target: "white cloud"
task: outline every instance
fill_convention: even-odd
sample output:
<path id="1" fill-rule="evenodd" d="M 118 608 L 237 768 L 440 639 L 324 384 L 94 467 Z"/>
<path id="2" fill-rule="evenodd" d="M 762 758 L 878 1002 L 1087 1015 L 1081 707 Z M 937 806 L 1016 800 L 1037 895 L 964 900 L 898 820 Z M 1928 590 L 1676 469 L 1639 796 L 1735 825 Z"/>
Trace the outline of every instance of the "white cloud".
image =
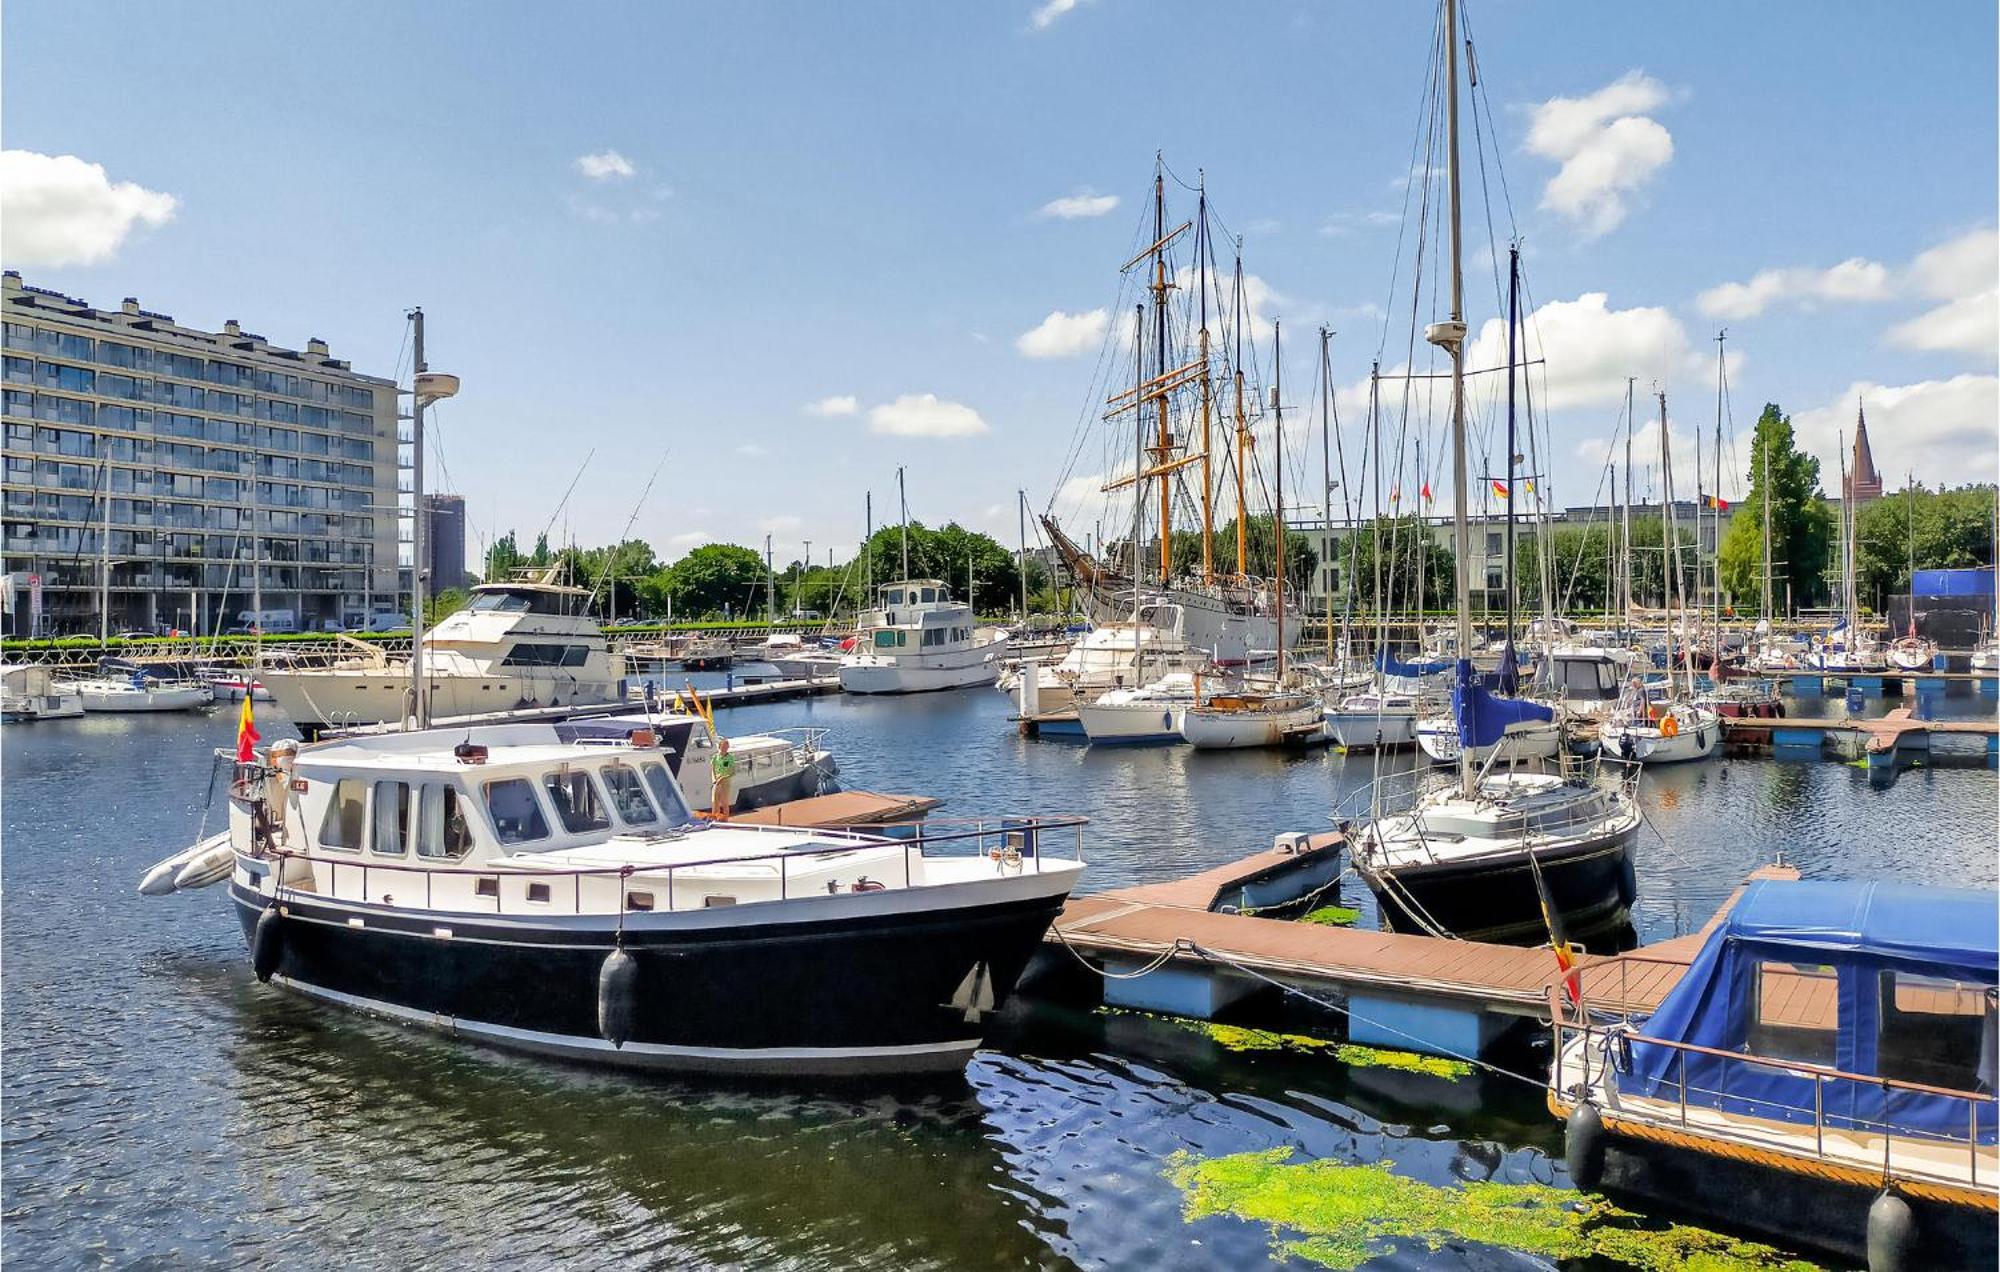
<path id="1" fill-rule="evenodd" d="M 1822 488 L 1837 495 L 1842 439 L 1851 448 L 1858 405 L 1865 408 L 1874 455 L 1886 481 L 1912 469 L 1919 481 L 1956 485 L 1971 481 L 1993 481 L 2000 463 L 2000 448 L 1996 447 L 1995 419 L 2000 417 L 2000 376 L 1964 374 L 1949 379 L 1886 387 L 1870 382 L 1856 382 L 1826 405 L 1792 415 L 1799 446 L 1820 458 Z"/>
<path id="2" fill-rule="evenodd" d="M 0 254 L 10 266 L 94 265 L 111 261 L 137 225 L 159 226 L 171 219 L 179 203 L 176 197 L 129 182 L 112 182 L 103 167 L 72 155 L 52 156 L 25 150 L 0 150 Z"/>
<path id="3" fill-rule="evenodd" d="M 2000 290 L 1995 286 L 1996 275 L 2000 275 L 2000 232 L 1990 228 L 1969 232 L 1920 254 L 1909 267 L 1909 283 L 1920 294 L 1942 304 L 1891 329 L 1886 338 L 1893 345 L 1920 350 L 1960 352 L 1992 356 L 2000 345 Z"/>
<path id="4" fill-rule="evenodd" d="M 803 409 L 809 415 L 825 417 L 844 417 L 856 415 L 859 410 L 858 399 L 853 395 L 833 395 L 807 404 Z"/>
<path id="5" fill-rule="evenodd" d="M 758 523 L 759 529 L 768 534 L 776 535 L 797 529 L 803 525 L 802 519 L 796 515 L 782 514 L 764 519 Z"/>
<path id="6" fill-rule="evenodd" d="M 1695 303 L 1705 316 L 1729 320 L 1741 320 L 1756 317 L 1774 303 L 1786 300 L 1808 305 L 1818 302 L 1867 302 L 1887 299 L 1893 294 L 1889 269 L 1880 263 L 1856 256 L 1825 270 L 1803 267 L 1763 270 L 1746 283 L 1727 282 L 1702 292 Z"/>
<path id="7" fill-rule="evenodd" d="M 1609 308 L 1606 292 L 1590 292 L 1570 301 L 1553 301 L 1536 309 L 1523 323 L 1527 360 L 1544 359 L 1544 365 L 1532 368 L 1532 385 L 1550 411 L 1623 402 L 1628 377 L 1638 377 L 1642 389 L 1651 380 L 1669 381 L 1690 369 L 1692 354 L 1684 327 L 1664 307 Z M 1505 323 L 1498 318 L 1487 320 L 1469 344 L 1466 363 L 1470 370 L 1506 365 Z"/>
<path id="8" fill-rule="evenodd" d="M 1642 420 L 1633 435 L 1631 451 L 1634 469 L 1633 488 L 1636 496 L 1657 500 L 1663 489 L 1659 472 L 1660 434 L 1657 400 L 1641 385 L 1633 412 Z M 1684 427 L 1669 409 L 1668 442 L 1674 473 L 1674 492 L 1677 499 L 1692 499 L 1696 490 L 1697 431 L 1710 426 L 1700 420 L 1690 427 Z M 1590 437 L 1578 444 L 1575 453 L 1593 468 L 1601 468 L 1609 459 L 1623 464 L 1625 451 L 1621 419 L 1614 439 L 1610 425 L 1603 428 L 1603 435 Z M 1707 449 L 1701 450 L 1701 488 L 1705 490 L 1713 484 L 1713 455 Z M 1624 478 L 1620 473 L 1621 496 Z"/>
<path id="9" fill-rule="evenodd" d="M 608 149 L 601 152 L 582 155 L 575 160 L 575 166 L 582 175 L 592 180 L 599 181 L 632 178 L 638 170 L 631 161 L 617 151 Z"/>
<path id="10" fill-rule="evenodd" d="M 1562 165 L 1545 187 L 1540 205 L 1576 222 L 1588 237 L 1600 236 L 1616 228 L 1630 212 L 1632 202 L 1673 155 L 1673 139 L 1666 128 L 1648 115 L 1668 100 L 1667 88 L 1637 69 L 1593 93 L 1578 98 L 1555 97 L 1533 108 L 1527 150 Z"/>
<path id="11" fill-rule="evenodd" d="M 1402 217 L 1400 213 L 1380 210 L 1358 213 L 1337 213 L 1330 216 L 1323 222 L 1318 231 L 1322 236 L 1333 237 L 1343 236 L 1358 228 L 1384 228 L 1400 224 Z"/>
<path id="12" fill-rule="evenodd" d="M 1120 199 L 1115 195 L 1097 195 L 1085 190 L 1076 194 L 1057 198 L 1043 205 L 1037 212 L 1038 217 L 1069 220 L 1099 217 L 1109 213 L 1119 205 Z"/>
<path id="13" fill-rule="evenodd" d="M 1030 14 L 1030 25 L 1037 30 L 1046 29 L 1058 19 L 1079 7 L 1086 0 L 1046 0 Z"/>
<path id="14" fill-rule="evenodd" d="M 666 542 L 670 548 L 676 548 L 684 551 L 703 544 L 714 542 L 714 537 L 710 532 L 703 530 L 692 530 L 675 534 L 667 538 Z"/>
<path id="15" fill-rule="evenodd" d="M 1023 356 L 1040 359 L 1069 357 L 1093 351 L 1101 346 L 1108 326 L 1109 317 L 1106 309 L 1100 308 L 1086 312 L 1072 314 L 1057 310 L 1051 312 L 1039 325 L 1015 338 L 1016 348 Z"/>
<path id="16" fill-rule="evenodd" d="M 902 395 L 892 402 L 872 407 L 869 412 L 870 432 L 892 436 L 946 438 L 973 436 L 988 432 L 988 426 L 976 410 L 961 404 L 941 399 L 931 393 Z"/>

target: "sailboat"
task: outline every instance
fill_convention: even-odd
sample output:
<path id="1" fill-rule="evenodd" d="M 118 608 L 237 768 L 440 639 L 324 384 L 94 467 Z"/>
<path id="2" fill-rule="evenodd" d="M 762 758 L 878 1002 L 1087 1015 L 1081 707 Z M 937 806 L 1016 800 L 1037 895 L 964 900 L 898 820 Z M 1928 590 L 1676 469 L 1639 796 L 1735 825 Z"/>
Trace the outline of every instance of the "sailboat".
<path id="1" fill-rule="evenodd" d="M 1720 743 L 1720 713 L 1695 702 L 1694 657 L 1697 642 L 1687 633 L 1678 643 L 1684 680 L 1676 681 L 1674 668 L 1670 663 L 1665 684 L 1653 690 L 1634 679 L 1616 708 L 1599 727 L 1600 746 L 1619 758 L 1657 763 L 1702 759 L 1714 754 Z M 1673 504 L 1673 488 L 1665 393 L 1660 392 L 1659 400 L 1668 613 L 1671 632 L 1674 622 L 1674 599 L 1680 599 L 1681 625 L 1685 629 L 1687 613 L 1680 563 L 1680 548 Z"/>
<path id="2" fill-rule="evenodd" d="M 1101 627 L 1119 628 L 1140 604 L 1169 606 L 1177 622 L 1170 640 L 1228 670 L 1273 659 L 1281 639 L 1295 645 L 1301 631 L 1295 615 L 1284 615 L 1283 588 L 1251 572 L 1247 466 L 1254 462 L 1242 347 L 1247 316 L 1241 256 L 1236 259 L 1232 299 L 1231 350 L 1219 350 L 1211 324 L 1210 281 L 1215 274 L 1206 191 L 1201 189 L 1196 217 L 1173 228 L 1167 222 L 1163 163 L 1156 162 L 1152 204 L 1152 242 L 1125 264 L 1121 273 L 1147 266 L 1150 305 L 1136 342 L 1144 371 L 1130 388 L 1108 396 L 1104 415 L 1111 420 L 1131 411 L 1140 423 L 1140 443 L 1133 473 L 1105 481 L 1105 494 L 1135 487 L 1138 520 L 1132 528 L 1128 568 L 1085 552 L 1049 512 L 1040 519 L 1066 569 L 1077 580 L 1087 613 Z M 1236 551 L 1233 571 L 1215 560 L 1216 465 L 1214 461 L 1217 402 L 1213 384 L 1220 369 L 1232 385 L 1234 446 L 1228 457 L 1234 476 Z M 1193 470 L 1200 489 L 1184 491 L 1199 508 L 1199 564 L 1178 569 L 1172 555 L 1176 495 Z M 1170 249 L 1187 237 L 1192 239 L 1194 311 L 1176 316 L 1170 305 L 1170 293 L 1183 288 L 1169 262 Z M 1147 506 L 1151 505 L 1157 564 L 1145 563 Z M 1111 647 L 1120 644 L 1115 635 L 1103 639 Z"/>
<path id="3" fill-rule="evenodd" d="M 1820 671 L 1840 673 L 1867 673 L 1886 671 L 1887 659 L 1878 641 L 1861 631 L 1859 615 L 1855 534 L 1857 525 L 1856 504 L 1846 465 L 1846 445 L 1843 431 L 1840 435 L 1842 502 L 1840 518 L 1843 616 L 1822 640 L 1812 660 Z"/>
<path id="4" fill-rule="evenodd" d="M 1917 635 L 1915 579 L 1916 575 L 1914 518 L 1916 485 L 1912 474 L 1906 481 L 1907 489 L 1910 594 L 1910 607 L 1906 634 L 1890 644 L 1887 653 L 1889 661 L 1902 670 L 1928 670 L 1933 666 L 1938 650 L 1936 642 Z"/>
<path id="5" fill-rule="evenodd" d="M 1268 687 L 1231 686 L 1200 697 L 1183 712 L 1181 736 L 1196 749 L 1237 749 L 1301 744 L 1325 740 L 1321 700 L 1317 694 L 1289 682 L 1284 635 L 1284 591 L 1285 531 L 1283 495 L 1283 432 L 1281 331 L 1274 321 L 1274 383 L 1273 387 L 1275 492 L 1273 513 L 1278 665 L 1278 679 Z"/>
<path id="6" fill-rule="evenodd" d="M 1473 758 L 1480 747 L 1491 747 L 1518 720 L 1552 720 L 1556 712 L 1537 703 L 1499 699 L 1475 680 L 1469 658 L 1472 642 L 1464 350 L 1467 330 L 1464 313 L 1460 200 L 1458 0 L 1445 0 L 1435 55 L 1443 69 L 1446 95 L 1450 318 L 1429 325 L 1424 335 L 1450 357 L 1456 551 L 1456 660 L 1452 703 L 1461 741 L 1456 772 L 1449 778 L 1420 771 L 1383 779 L 1368 790 L 1369 814 L 1362 823 L 1345 825 L 1353 865 L 1376 897 L 1385 927 L 1482 939 L 1548 939 L 1556 923 L 1573 936 L 1625 923 L 1636 888 L 1628 850 L 1640 820 L 1629 777 L 1598 763 L 1568 765 L 1556 773 L 1497 772 Z"/>

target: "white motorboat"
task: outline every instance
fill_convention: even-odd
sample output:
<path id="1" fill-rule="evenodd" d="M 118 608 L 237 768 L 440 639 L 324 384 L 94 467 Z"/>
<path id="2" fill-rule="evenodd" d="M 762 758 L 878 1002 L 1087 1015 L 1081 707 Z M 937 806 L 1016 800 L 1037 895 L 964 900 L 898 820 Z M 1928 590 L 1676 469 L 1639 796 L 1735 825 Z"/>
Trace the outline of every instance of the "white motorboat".
<path id="1" fill-rule="evenodd" d="M 208 851 L 229 847 L 228 894 L 259 980 L 325 1003 L 499 1047 L 619 1067 L 797 1075 L 958 1069 L 976 1049 L 1078 878 L 1082 862 L 1050 851 L 1080 835 L 1081 821 L 1017 818 L 958 832 L 932 823 L 910 837 L 703 822 L 689 810 L 655 734 L 641 728 L 623 739 L 567 740 L 555 724 L 430 728 L 270 750 L 259 762 L 236 767 L 228 830 L 146 872 L 147 891 L 176 894 L 209 879 Z"/>
<path id="2" fill-rule="evenodd" d="M 1633 650 L 1595 644 L 1566 644 L 1552 647 L 1547 653 L 1537 680 L 1546 693 L 1558 701 L 1566 714 L 1572 718 L 1586 720 L 1601 719 L 1615 707 L 1637 657 Z"/>
<path id="3" fill-rule="evenodd" d="M 161 712 L 205 709 L 213 705 L 215 698 L 208 686 L 197 681 L 178 681 L 162 680 L 135 670 L 129 676 L 89 678 L 70 682 L 69 687 L 79 696 L 85 712 L 118 713 Z"/>
<path id="4" fill-rule="evenodd" d="M 218 701 L 240 701 L 247 694 L 256 702 L 273 701 L 273 696 L 254 671 L 217 668 L 206 668 L 198 673 L 198 678 L 209 686 Z"/>
<path id="5" fill-rule="evenodd" d="M 740 813 L 822 794 L 834 789 L 839 767 L 825 742 L 826 728 L 793 728 L 727 737 L 734 763 L 727 790 L 728 813 Z M 555 726 L 565 740 L 623 741 L 633 730 L 650 728 L 659 739 L 669 768 L 693 811 L 712 815 L 720 786 L 712 770 L 720 739 L 701 715 L 677 712 L 636 714 L 578 719 Z"/>
<path id="6" fill-rule="evenodd" d="M 557 570 L 550 568 L 523 571 L 519 579 L 474 586 L 468 605 L 429 628 L 422 636 L 422 685 L 429 719 L 503 712 L 519 708 L 598 705 L 623 700 L 624 659 L 610 652 L 603 631 L 587 611 L 590 592 L 556 583 Z M 290 719 L 309 736 L 328 726 L 354 726 L 399 721 L 412 715 L 412 674 L 408 658 L 392 659 L 375 646 L 348 639 L 356 655 L 323 668 L 266 666 L 258 676 Z"/>
<path id="7" fill-rule="evenodd" d="M 1090 743 L 1097 745 L 1172 742 L 1182 742 L 1182 719 L 1196 696 L 1195 678 L 1191 673 L 1173 672 L 1141 687 L 1110 689 L 1092 701 L 1076 705 L 1079 723 Z"/>
<path id="8" fill-rule="evenodd" d="M 56 679 L 47 667 L 36 664 L 10 664 L 0 668 L 0 719 L 10 723 L 69 718 L 84 715 L 84 708 L 81 696 L 72 684 Z"/>
<path id="9" fill-rule="evenodd" d="M 876 607 L 862 613 L 856 651 L 842 658 L 838 672 L 843 691 L 858 694 L 898 694 L 946 690 L 993 684 L 1008 646 L 1003 632 L 977 627 L 972 607 L 952 599 L 949 586 L 936 579 L 907 579 L 881 585 Z"/>
<path id="10" fill-rule="evenodd" d="M 1332 741 L 1345 748 L 1399 748 L 1415 744 L 1420 701 L 1413 695 L 1370 690 L 1349 695 L 1324 710 L 1325 726 Z"/>
<path id="11" fill-rule="evenodd" d="M 772 632 L 761 642 L 742 652 L 742 656 L 750 661 L 768 664 L 782 677 L 788 679 L 813 679 L 838 675 L 842 657 L 838 651 L 827 649 L 791 632 Z"/>
<path id="12" fill-rule="evenodd" d="M 1010 692 L 1019 693 L 1021 678 L 1034 675 L 1033 697 L 1042 713 L 1052 713 L 1089 703 L 1112 689 L 1136 689 L 1149 678 L 1169 671 L 1192 671 L 1200 657 L 1184 636 L 1185 612 L 1176 603 L 1142 603 L 1135 617 L 1129 610 L 1125 619 L 1106 622 L 1077 637 L 1060 659 L 1048 665 L 1026 660 L 1004 686 Z"/>
<path id="13" fill-rule="evenodd" d="M 1892 642 L 1886 649 L 1887 660 L 1899 669 L 1913 671 L 1932 670 L 1939 650 L 1934 641 L 1911 634 Z"/>

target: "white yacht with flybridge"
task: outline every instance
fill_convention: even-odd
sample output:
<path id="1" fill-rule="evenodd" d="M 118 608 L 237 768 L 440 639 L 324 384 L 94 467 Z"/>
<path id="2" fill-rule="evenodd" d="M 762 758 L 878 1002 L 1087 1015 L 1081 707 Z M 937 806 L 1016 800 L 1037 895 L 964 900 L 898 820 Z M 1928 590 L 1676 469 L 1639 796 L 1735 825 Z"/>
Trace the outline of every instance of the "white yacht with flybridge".
<path id="1" fill-rule="evenodd" d="M 838 674 L 843 691 L 859 694 L 900 694 L 990 685 L 997 679 L 1009 642 L 999 629 L 979 629 L 971 605 L 953 599 L 949 585 L 938 579 L 903 579 L 881 585 L 875 606 L 861 614 L 856 649 L 841 660 Z"/>

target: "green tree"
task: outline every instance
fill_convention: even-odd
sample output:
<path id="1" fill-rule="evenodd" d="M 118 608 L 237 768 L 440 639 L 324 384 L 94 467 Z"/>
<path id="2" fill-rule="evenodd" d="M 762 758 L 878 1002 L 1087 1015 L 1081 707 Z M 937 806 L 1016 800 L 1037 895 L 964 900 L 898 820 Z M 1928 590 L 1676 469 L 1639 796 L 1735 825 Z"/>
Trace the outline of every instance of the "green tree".
<path id="1" fill-rule="evenodd" d="M 1951 490 L 1903 492 L 1869 502 L 1857 511 L 1856 564 L 1858 597 L 1880 614 L 1892 595 L 1907 595 L 1911 587 L 1910 564 L 1913 543 L 1916 569 L 1961 568 L 1993 564 L 1994 487 L 1982 486 Z"/>
<path id="2" fill-rule="evenodd" d="M 1377 605 L 1376 582 L 1378 557 L 1387 607 L 1415 607 L 1420 570 L 1424 604 L 1427 609 L 1451 608 L 1455 595 L 1454 553 L 1420 517 L 1382 517 L 1355 528 L 1341 543 L 1339 559 L 1359 602 L 1371 608 Z"/>
<path id="3" fill-rule="evenodd" d="M 459 588 L 452 588 L 426 596 L 426 627 L 433 625 L 443 618 L 465 607 L 469 600 L 469 594 L 467 590 Z"/>
<path id="4" fill-rule="evenodd" d="M 977 591 L 973 602 L 984 612 L 1004 611 L 1018 603 L 1019 574 L 1015 555 L 986 534 L 967 530 L 954 522 L 934 530 L 914 521 L 908 527 L 909 578 L 937 578 L 949 584 L 960 598 L 965 596 L 969 568 Z M 866 547 L 876 585 L 903 578 L 903 533 L 900 525 L 878 529 Z"/>
<path id="5" fill-rule="evenodd" d="M 1819 603 L 1827 596 L 1826 572 L 1834 539 L 1834 517 L 1820 490 L 1819 460 L 1797 450 L 1792 423 L 1776 404 L 1766 404 L 1754 430 L 1749 466 L 1749 495 L 1730 523 L 1718 555 L 1723 590 L 1739 600 L 1739 609 L 1762 609 L 1765 508 L 1770 510 L 1773 608 L 1783 610 L 1789 598 L 1794 608 Z"/>
<path id="6" fill-rule="evenodd" d="M 498 581 L 506 579 L 514 568 L 526 563 L 526 559 L 518 550 L 515 533 L 511 531 L 495 540 L 487 553 L 485 581 Z"/>
<path id="7" fill-rule="evenodd" d="M 670 568 L 667 589 L 677 616 L 719 615 L 726 611 L 738 615 L 762 612 L 765 564 L 760 554 L 735 544 L 707 544 L 696 548 Z"/>
<path id="8" fill-rule="evenodd" d="M 1516 553 L 1516 586 L 1520 611 L 1525 614 L 1539 606 L 1541 555 L 1545 542 L 1550 564 L 1551 591 L 1559 612 L 1604 609 L 1607 605 L 1610 559 L 1614 541 L 1610 529 L 1601 523 L 1579 526 L 1549 526 L 1546 531 L 1518 537 Z"/>
<path id="9" fill-rule="evenodd" d="M 549 565 L 553 560 L 546 532 L 538 535 L 535 546 L 528 563 L 535 566 L 540 567 Z"/>

